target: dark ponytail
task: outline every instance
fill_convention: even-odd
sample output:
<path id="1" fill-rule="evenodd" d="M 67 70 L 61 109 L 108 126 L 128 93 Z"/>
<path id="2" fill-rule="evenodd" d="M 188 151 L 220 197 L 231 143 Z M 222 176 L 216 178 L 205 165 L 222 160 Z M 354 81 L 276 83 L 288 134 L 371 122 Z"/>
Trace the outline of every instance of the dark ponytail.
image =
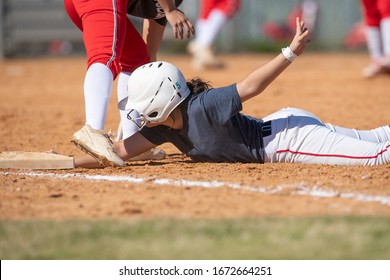
<path id="1" fill-rule="evenodd" d="M 212 88 L 210 84 L 208 82 L 204 82 L 202 79 L 198 78 L 194 78 L 187 82 L 188 89 L 189 88 L 192 94 L 198 94 Z"/>

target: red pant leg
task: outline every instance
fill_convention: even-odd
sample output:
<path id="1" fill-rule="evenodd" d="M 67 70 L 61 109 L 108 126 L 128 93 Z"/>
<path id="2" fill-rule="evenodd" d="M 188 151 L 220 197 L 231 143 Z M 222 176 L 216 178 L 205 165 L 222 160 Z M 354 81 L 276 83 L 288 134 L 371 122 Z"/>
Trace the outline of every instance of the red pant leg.
<path id="1" fill-rule="evenodd" d="M 127 20 L 127 25 L 125 37 L 124 44 L 120 61 L 123 71 L 128 72 L 132 72 L 138 67 L 142 65 L 150 62 L 150 59 L 146 44 L 143 39 L 130 20 Z"/>
<path id="2" fill-rule="evenodd" d="M 83 39 L 86 50 L 88 67 L 94 63 L 101 63 L 109 67 L 115 79 L 122 70 L 121 64 L 122 60 L 127 71 L 137 65 L 143 64 L 147 55 L 147 49 L 140 35 L 127 17 L 127 0 L 64 0 L 65 7 L 70 17 L 75 24 L 83 33 Z M 122 51 L 126 40 L 125 56 L 122 58 Z"/>
<path id="3" fill-rule="evenodd" d="M 241 0 L 202 0 L 201 3 L 200 19 L 207 19 L 208 16 L 213 9 L 218 9 L 224 13 L 227 17 L 231 17 L 236 14 L 236 13 L 239 9 L 240 4 Z"/>
<path id="4" fill-rule="evenodd" d="M 388 0 L 377 0 L 378 4 L 378 8 L 380 15 L 380 17 L 381 19 L 386 18 L 390 18 L 390 1 Z"/>
<path id="5" fill-rule="evenodd" d="M 375 27 L 379 26 L 380 20 L 380 13 L 378 9 L 377 0 L 362 0 L 363 7 L 363 11 L 365 23 L 369 26 L 371 26 Z M 389 0 L 384 0 L 387 1 Z"/>

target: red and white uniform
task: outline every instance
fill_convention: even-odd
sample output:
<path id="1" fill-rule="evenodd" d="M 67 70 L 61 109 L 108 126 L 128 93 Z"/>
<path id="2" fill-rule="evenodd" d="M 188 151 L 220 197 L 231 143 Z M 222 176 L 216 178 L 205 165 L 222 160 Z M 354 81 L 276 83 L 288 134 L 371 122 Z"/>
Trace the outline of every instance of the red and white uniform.
<path id="1" fill-rule="evenodd" d="M 226 16 L 229 18 L 235 15 L 239 9 L 241 0 L 202 0 L 201 3 L 201 9 L 199 17 L 202 19 L 207 19 L 209 15 L 214 9 L 218 9 L 220 11 Z"/>
<path id="2" fill-rule="evenodd" d="M 70 17 L 75 24 L 83 33 L 83 38 L 88 60 L 88 67 L 95 63 L 101 63 L 107 66 L 111 70 L 114 80 L 121 71 L 131 72 L 139 66 L 149 62 L 149 57 L 146 45 L 141 36 L 127 16 L 127 12 L 128 0 L 64 0 L 65 7 Z"/>
<path id="3" fill-rule="evenodd" d="M 127 79 L 135 69 L 151 61 L 147 46 L 141 35 L 128 18 L 128 14 L 147 19 L 153 19 L 165 28 L 167 21 L 159 0 L 64 0 L 64 6 L 70 18 L 83 34 L 83 39 L 87 55 L 87 69 L 84 82 L 85 113 L 86 121 L 92 128 L 100 130 L 104 129 L 105 120 L 114 80 L 118 77 L 118 102 L 127 96 Z M 121 120 L 126 119 L 125 112 L 121 112 Z M 177 0 L 173 3 L 177 6 L 183 1 Z M 154 35 L 159 37 L 156 31 Z M 134 131 L 138 129 L 134 126 Z"/>
<path id="4" fill-rule="evenodd" d="M 368 49 L 371 59 L 371 63 L 363 70 L 363 74 L 367 77 L 371 77 L 383 73 L 387 74 L 390 69 L 390 0 L 362 0 L 364 18 L 366 25 L 365 33 L 366 35 Z"/>
<path id="5" fill-rule="evenodd" d="M 380 21 L 385 18 L 390 18 L 390 1 L 388 0 L 362 0 L 364 16 L 365 21 L 368 26 L 374 26 L 379 27 L 380 25 Z"/>
<path id="6" fill-rule="evenodd" d="M 197 33 L 194 46 L 190 47 L 190 53 L 207 64 L 214 64 L 213 60 L 215 60 L 214 55 L 211 50 L 216 39 L 227 22 L 232 19 L 235 14 L 239 11 L 241 0 L 202 0 L 196 26 Z M 205 49 L 211 54 L 205 54 L 204 48 Z"/>

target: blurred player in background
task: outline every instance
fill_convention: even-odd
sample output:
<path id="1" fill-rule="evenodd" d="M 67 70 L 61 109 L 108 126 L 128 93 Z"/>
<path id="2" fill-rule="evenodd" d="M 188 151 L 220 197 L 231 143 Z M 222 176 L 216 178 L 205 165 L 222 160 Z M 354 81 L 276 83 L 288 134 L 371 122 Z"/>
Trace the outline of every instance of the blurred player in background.
<path id="1" fill-rule="evenodd" d="M 295 21 L 296 17 L 300 17 L 305 22 L 306 26 L 310 32 L 313 32 L 316 24 L 318 10 L 319 6 L 316 0 L 304 0 L 300 1 L 297 1 L 293 9 L 289 13 L 287 17 L 284 22 L 266 21 L 262 26 L 262 30 L 265 36 L 273 40 L 273 41 L 280 42 L 290 40 L 291 36 L 293 36 L 295 32 Z"/>
<path id="2" fill-rule="evenodd" d="M 371 59 L 370 65 L 363 69 L 363 75 L 366 77 L 371 77 L 385 73 L 390 73 L 390 0 L 362 0 L 365 24 L 366 24 L 366 35 L 368 51 Z"/>
<path id="3" fill-rule="evenodd" d="M 130 119 L 140 125 L 141 130 L 123 141 L 114 143 L 114 148 L 124 160 L 162 143 L 170 142 L 195 162 L 292 163 L 350 165 L 371 165 L 390 164 L 390 126 L 385 126 L 366 131 L 343 128 L 324 123 L 316 116 L 303 110 L 292 108 L 283 109 L 262 119 L 258 119 L 241 113 L 243 102 L 247 102 L 261 93 L 304 51 L 309 41 L 309 33 L 298 17 L 296 23 L 296 34 L 288 47 L 282 49 L 281 53 L 267 63 L 254 70 L 239 82 L 217 88 L 212 88 L 200 79 L 193 79 L 187 82 L 180 70 L 170 63 L 159 61 L 144 65 L 135 70 L 129 81 L 129 95 L 126 108 L 140 112 L 138 119 Z M 98 162 L 92 157 L 87 155 L 75 159 L 75 167 L 99 167 Z M 136 95 L 132 87 L 139 91 Z"/>
<path id="4" fill-rule="evenodd" d="M 125 162 L 116 154 L 112 148 L 109 137 L 103 131 L 114 79 L 120 74 L 118 89 L 118 99 L 123 98 L 128 77 L 137 67 L 149 62 L 151 57 L 155 60 L 157 48 L 162 37 L 163 28 L 159 25 L 164 17 L 171 24 L 175 38 L 189 38 L 194 32 L 193 26 L 184 13 L 178 10 L 173 0 L 84 0 L 64 0 L 64 5 L 69 16 L 74 23 L 83 33 L 83 39 L 87 55 L 87 70 L 84 82 L 85 116 L 85 125 L 73 135 L 72 141 L 81 149 L 86 152 L 98 155 L 100 159 L 104 160 L 106 165 L 119 166 L 124 166 Z M 127 16 L 128 11 L 148 18 L 145 35 L 146 43 Z M 122 137 L 127 137 L 139 129 L 135 126 L 126 128 L 126 134 Z M 121 113 L 121 124 L 123 119 L 126 115 Z M 151 21 L 155 20 L 156 24 Z"/>
<path id="5" fill-rule="evenodd" d="M 192 56 L 192 64 L 195 69 L 215 68 L 219 68 L 223 67 L 223 63 L 216 56 L 213 48 L 217 37 L 220 33 L 222 29 L 226 24 L 239 10 L 241 0 L 200 0 L 200 10 L 196 24 L 196 37 L 188 44 L 187 49 Z"/>

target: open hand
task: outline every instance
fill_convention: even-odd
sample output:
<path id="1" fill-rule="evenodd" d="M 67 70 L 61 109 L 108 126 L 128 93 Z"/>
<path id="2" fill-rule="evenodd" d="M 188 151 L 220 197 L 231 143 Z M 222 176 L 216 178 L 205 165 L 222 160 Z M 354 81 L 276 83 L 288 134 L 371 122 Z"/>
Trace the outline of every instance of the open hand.
<path id="1" fill-rule="evenodd" d="M 165 13 L 167 19 L 171 26 L 172 27 L 175 39 L 183 39 L 184 37 L 184 32 L 186 33 L 186 37 L 187 39 L 191 37 L 191 35 L 195 35 L 195 29 L 192 23 L 186 16 L 184 13 L 177 9 Z"/>
<path id="2" fill-rule="evenodd" d="M 309 34 L 309 30 L 305 27 L 305 22 L 301 21 L 299 17 L 297 17 L 296 20 L 296 33 L 289 47 L 296 55 L 298 55 L 302 54 L 307 45 L 310 43 L 310 39 L 308 38 Z"/>

